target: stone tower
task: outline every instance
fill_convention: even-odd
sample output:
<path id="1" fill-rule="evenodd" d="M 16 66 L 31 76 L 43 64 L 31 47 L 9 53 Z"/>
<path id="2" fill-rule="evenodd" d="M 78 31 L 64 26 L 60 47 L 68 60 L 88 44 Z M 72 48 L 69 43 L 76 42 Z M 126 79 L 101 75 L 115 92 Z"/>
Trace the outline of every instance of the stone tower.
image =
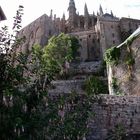
<path id="1" fill-rule="evenodd" d="M 74 0 L 70 0 L 68 9 L 69 13 L 69 20 L 68 18 L 69 22 L 69 26 L 71 27 L 71 31 L 75 26 L 76 28 L 76 9 Z"/>

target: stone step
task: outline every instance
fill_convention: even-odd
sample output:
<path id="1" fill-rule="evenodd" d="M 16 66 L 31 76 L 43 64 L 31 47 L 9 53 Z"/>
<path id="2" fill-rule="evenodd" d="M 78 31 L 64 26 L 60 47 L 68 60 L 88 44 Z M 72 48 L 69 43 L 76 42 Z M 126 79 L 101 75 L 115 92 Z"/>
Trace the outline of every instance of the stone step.
<path id="1" fill-rule="evenodd" d="M 50 91 L 48 91 L 51 95 L 52 93 L 55 94 L 64 93 L 68 94 L 72 92 L 83 93 L 84 93 L 84 89 L 83 91 L 82 88 L 83 84 L 84 86 L 85 80 L 56 80 L 58 81 L 54 81 L 50 84 L 52 84 L 52 88 L 48 90 Z"/>
<path id="2" fill-rule="evenodd" d="M 84 94 L 85 92 L 84 88 L 85 82 L 87 80 L 81 79 L 77 79 L 75 80 L 62 80 L 52 81 L 51 85 L 52 85 L 48 92 L 51 94 L 60 94 L 64 93 L 68 94 L 72 92 L 81 93 L 79 94 Z M 107 79 L 103 77 L 98 77 L 102 80 L 106 82 L 104 83 L 107 83 Z"/>

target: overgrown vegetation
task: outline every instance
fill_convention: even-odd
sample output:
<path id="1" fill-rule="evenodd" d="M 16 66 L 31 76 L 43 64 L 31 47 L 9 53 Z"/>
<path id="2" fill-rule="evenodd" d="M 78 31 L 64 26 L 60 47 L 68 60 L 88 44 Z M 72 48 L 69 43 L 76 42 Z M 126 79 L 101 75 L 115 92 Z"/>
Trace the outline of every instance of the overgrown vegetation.
<path id="1" fill-rule="evenodd" d="M 90 96 L 92 96 L 100 94 L 108 94 L 108 87 L 102 80 L 97 77 L 93 76 L 92 76 L 88 78 L 85 83 L 85 89 L 86 93 Z"/>
<path id="2" fill-rule="evenodd" d="M 123 95 L 123 94 L 120 89 L 119 86 L 119 84 L 117 78 L 113 77 L 112 76 L 112 81 L 111 85 L 115 93 L 115 95 Z"/>
<path id="3" fill-rule="evenodd" d="M 94 114 L 91 111 L 91 102 L 94 100 L 86 96 L 79 96 L 76 92 L 75 94 L 74 92 L 69 95 L 63 96 L 59 96 L 58 98 L 49 100 L 48 103 L 47 111 L 48 117 L 45 121 L 46 125 L 46 139 L 56 139 L 61 140 L 65 139 L 68 140 L 79 139 L 83 139 L 86 135 L 87 134 L 89 129 L 88 126 L 89 117 L 93 117 Z"/>
<path id="4" fill-rule="evenodd" d="M 73 60 L 77 58 L 78 49 L 80 45 L 79 45 L 78 41 L 75 37 L 63 34 L 62 32 L 60 35 L 52 37 L 49 41 L 48 45 L 42 50 L 43 52 L 43 60 L 45 60 L 45 66 L 47 73 L 48 71 L 47 75 L 50 75 L 53 71 L 53 76 L 55 71 L 56 72 L 58 77 L 58 72 L 60 77 L 61 75 L 61 78 L 67 78 L 68 71 L 69 67 L 69 63 Z"/>
<path id="5" fill-rule="evenodd" d="M 120 46 L 118 49 L 115 45 L 114 47 L 112 47 L 106 50 L 104 57 L 104 61 L 105 60 L 107 64 L 112 65 L 117 65 L 119 63 L 119 59 L 121 54 L 120 51 L 121 51 L 120 48 L 121 50 Z M 132 51 L 130 47 L 130 46 L 136 38 L 137 37 L 132 37 L 128 39 L 127 39 L 126 43 L 122 46 L 126 48 L 126 54 L 127 52 L 124 62 L 125 64 L 131 66 L 129 65 L 133 65 L 135 62 L 135 61 L 132 55 Z"/>
<path id="6" fill-rule="evenodd" d="M 117 124 L 114 129 L 110 130 L 110 133 L 109 131 L 108 136 L 106 140 L 126 140 L 126 137 L 127 135 L 124 128 L 122 124 Z"/>
<path id="7" fill-rule="evenodd" d="M 135 61 L 135 60 L 132 55 L 132 54 L 131 50 L 129 53 L 127 50 L 126 54 L 127 52 L 125 59 L 125 64 L 129 66 L 130 66 L 134 65 Z"/>
<path id="8" fill-rule="evenodd" d="M 112 78 L 112 87 L 114 90 L 118 90 L 117 78 L 113 77 Z"/>
<path id="9" fill-rule="evenodd" d="M 54 97 L 48 94 L 47 89 L 51 80 L 55 79 L 62 71 L 65 66 L 66 62 L 69 63 L 74 57 L 73 49 L 75 52 L 75 47 L 72 45 L 71 38 L 67 35 L 62 34 L 58 36 L 51 38 L 48 45 L 45 49 L 41 49 L 38 45 L 35 45 L 31 51 L 26 54 L 21 52 L 15 53 L 17 48 L 25 41 L 25 37 L 21 38 L 18 38 L 14 35 L 9 35 L 7 28 L 2 28 L 0 38 L 1 46 L 2 50 L 0 54 L 0 108 L 0 139 L 3 140 L 44 140 L 42 139 L 51 140 L 55 139 L 60 140 L 66 139 L 68 140 L 81 139 L 85 137 L 87 133 L 88 129 L 88 118 L 92 116 L 91 109 L 91 102 L 93 102 L 93 98 L 89 98 L 89 96 L 85 95 L 81 96 L 75 93 L 70 93 L 72 94 L 66 96 L 62 95 Z M 14 26 L 13 28 L 15 33 L 19 32 L 21 20 L 23 12 L 23 8 L 24 7 L 20 6 L 17 12 L 17 16 L 15 18 Z"/>
<path id="10" fill-rule="evenodd" d="M 107 64 L 112 65 L 117 65 L 119 63 L 120 53 L 120 48 L 118 48 L 115 46 L 113 47 L 112 47 L 106 50 L 105 54 L 104 55 L 104 60 L 105 60 Z"/>

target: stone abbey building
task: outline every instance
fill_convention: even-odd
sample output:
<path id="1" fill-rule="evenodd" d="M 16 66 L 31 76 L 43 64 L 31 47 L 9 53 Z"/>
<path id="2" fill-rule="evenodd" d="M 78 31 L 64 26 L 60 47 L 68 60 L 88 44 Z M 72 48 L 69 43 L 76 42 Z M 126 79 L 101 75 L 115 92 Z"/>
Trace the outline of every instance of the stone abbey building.
<path id="1" fill-rule="evenodd" d="M 64 14 L 62 18 L 57 18 L 56 15 L 53 15 L 51 10 L 50 16 L 49 16 L 45 14 L 40 17 L 27 26 L 22 29 L 19 34 L 19 36 L 26 36 L 26 42 L 20 47 L 18 51 L 21 51 L 25 52 L 29 49 L 30 50 L 33 44 L 39 44 L 43 46 L 47 44 L 49 38 L 62 32 L 70 34 L 75 36 L 78 38 L 81 45 L 80 51 L 81 61 L 95 61 L 102 60 L 103 54 L 106 49 L 114 45 L 118 45 L 127 37 L 134 31 L 137 29 L 140 24 L 140 20 L 128 18 L 121 18 L 121 19 L 114 16 L 112 10 L 111 13 L 104 13 L 100 4 L 99 11 L 97 12 L 97 16 L 93 11 L 93 14 L 89 14 L 88 9 L 86 4 L 85 3 L 84 11 L 84 15 L 79 15 L 77 11 L 76 12 L 76 8 L 74 0 L 70 0 L 69 3 L 68 9 L 69 15 L 68 19 L 65 19 L 65 15 Z"/>

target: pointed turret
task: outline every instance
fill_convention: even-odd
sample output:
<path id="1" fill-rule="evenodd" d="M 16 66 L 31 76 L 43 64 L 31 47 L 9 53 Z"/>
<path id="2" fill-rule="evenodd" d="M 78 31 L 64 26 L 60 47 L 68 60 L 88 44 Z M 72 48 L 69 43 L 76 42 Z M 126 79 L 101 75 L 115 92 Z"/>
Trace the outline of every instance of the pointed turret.
<path id="1" fill-rule="evenodd" d="M 111 16 L 114 17 L 112 10 L 111 11 Z"/>
<path id="2" fill-rule="evenodd" d="M 64 32 L 65 34 L 65 25 L 66 21 L 65 18 L 65 13 L 63 13 L 63 15 L 61 19 L 61 26 L 60 24 L 61 28 L 60 26 L 61 30 L 60 28 L 61 32 Z"/>
<path id="3" fill-rule="evenodd" d="M 76 25 L 76 11 L 75 4 L 74 0 L 70 0 L 69 3 L 68 12 L 69 10 L 69 22 L 70 28 L 74 28 Z"/>
<path id="4" fill-rule="evenodd" d="M 84 10 L 84 14 L 85 16 L 89 16 L 87 5 L 85 2 Z"/>
<path id="5" fill-rule="evenodd" d="M 100 16 L 104 15 L 103 14 L 103 10 L 101 5 L 100 4 L 99 11 Z"/>
<path id="6" fill-rule="evenodd" d="M 95 12 L 93 10 L 93 17 L 95 17 Z"/>
<path id="7" fill-rule="evenodd" d="M 93 10 L 92 21 L 92 26 L 94 26 L 96 21 L 96 16 L 94 11 Z"/>
<path id="8" fill-rule="evenodd" d="M 65 20 L 65 13 L 63 13 L 62 19 Z"/>
<path id="9" fill-rule="evenodd" d="M 75 3 L 74 0 L 70 0 L 69 3 L 69 7 L 75 7 Z"/>
<path id="10" fill-rule="evenodd" d="M 84 24 L 84 28 L 87 29 L 88 29 L 89 23 L 89 15 L 87 5 L 85 2 L 84 11 L 84 17 L 85 15 L 84 20 L 85 18 Z"/>
<path id="11" fill-rule="evenodd" d="M 99 16 L 99 12 L 97 10 L 97 16 Z"/>
<path id="12" fill-rule="evenodd" d="M 54 20 L 56 20 L 56 14 L 54 14 Z"/>
<path id="13" fill-rule="evenodd" d="M 72 14 L 76 14 L 76 11 L 75 4 L 74 0 L 70 0 L 69 3 L 68 12 L 69 10 L 69 16 Z"/>
<path id="14" fill-rule="evenodd" d="M 51 8 L 50 13 L 50 17 L 52 20 L 53 14 L 53 10 Z"/>

